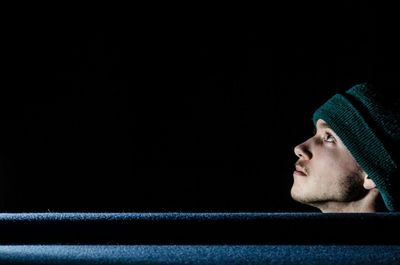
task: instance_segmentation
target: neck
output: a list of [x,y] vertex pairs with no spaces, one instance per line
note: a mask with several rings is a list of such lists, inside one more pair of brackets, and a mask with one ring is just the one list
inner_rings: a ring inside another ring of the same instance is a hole
[[370,190],[364,197],[358,200],[349,202],[324,202],[318,203],[311,205],[318,208],[324,213],[334,213],[340,212],[344,213],[357,212],[361,213],[362,212],[368,213],[369,212],[377,212],[382,210],[380,200],[381,200],[379,192],[376,188]]

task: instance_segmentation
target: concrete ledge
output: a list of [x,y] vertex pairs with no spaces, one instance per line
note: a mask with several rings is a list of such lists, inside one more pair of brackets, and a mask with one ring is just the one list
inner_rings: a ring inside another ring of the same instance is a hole
[[376,264],[387,265],[400,264],[400,246],[362,245],[24,245],[0,246],[0,264],[142,264],[186,264],[197,264],[227,265],[244,264],[248,265],[257,264],[270,264],[293,265],[303,264],[318,265]]

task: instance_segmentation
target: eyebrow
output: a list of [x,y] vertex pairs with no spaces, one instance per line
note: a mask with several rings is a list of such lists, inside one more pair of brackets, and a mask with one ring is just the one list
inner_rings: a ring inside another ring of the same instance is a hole
[[326,128],[331,129],[331,127],[326,123],[321,123],[320,127],[322,128]]
[[[320,123],[319,127],[322,129],[331,129],[332,131],[332,128],[326,123]],[[313,131],[313,132],[315,135],[317,131],[317,127],[315,124]]]

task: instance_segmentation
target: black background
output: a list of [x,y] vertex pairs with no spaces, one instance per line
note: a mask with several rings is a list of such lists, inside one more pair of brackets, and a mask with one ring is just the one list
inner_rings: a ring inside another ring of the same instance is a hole
[[292,148],[312,134],[311,116],[316,107],[337,92],[343,91],[360,82],[379,80],[393,69],[386,64],[396,46],[382,35],[383,29],[378,27],[375,7],[364,1],[337,1],[324,4],[296,4],[285,2],[280,4],[248,7],[184,6],[120,6],[86,7],[48,6],[13,10],[3,32],[3,81],[1,101],[1,208],[6,211],[315,211],[293,202],[290,197],[294,156]]

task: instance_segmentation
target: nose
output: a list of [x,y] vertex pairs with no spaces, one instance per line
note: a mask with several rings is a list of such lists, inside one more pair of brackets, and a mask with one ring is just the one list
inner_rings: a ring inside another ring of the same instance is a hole
[[310,160],[312,158],[312,154],[308,147],[306,142],[303,143],[298,145],[294,147],[294,152],[296,156],[303,159],[304,160]]

